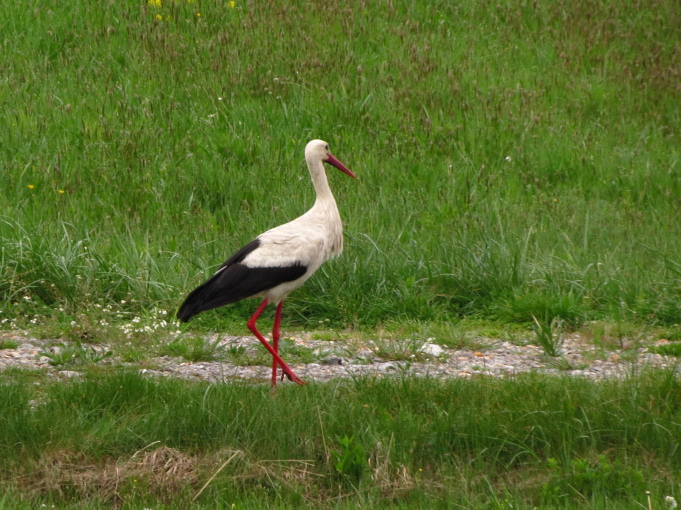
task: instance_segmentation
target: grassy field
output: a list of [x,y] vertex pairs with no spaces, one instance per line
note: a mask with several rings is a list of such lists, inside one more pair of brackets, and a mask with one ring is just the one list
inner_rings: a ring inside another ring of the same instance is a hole
[[665,509],[665,495],[681,499],[681,381],[670,371],[637,373],[623,380],[597,383],[572,378],[524,377],[506,380],[487,378],[472,380],[370,379],[280,388],[274,396],[267,387],[240,383],[212,385],[169,380],[152,381],[134,373],[121,371],[107,374],[99,373],[73,384],[54,383],[33,373],[17,372],[2,375],[0,398],[0,479],[8,493],[0,501],[0,508],[25,509],[54,505],[58,508],[193,508],[453,508],[515,509],[548,508],[633,509],[648,508]]
[[[262,231],[302,214],[315,200],[302,153],[309,139],[325,138],[338,158],[360,177],[355,182],[332,170],[328,174],[346,227],[344,256],[327,264],[286,302],[284,328],[415,331],[448,334],[464,319],[501,327],[549,330],[554,321],[576,330],[592,320],[624,329],[664,328],[666,339],[681,339],[681,142],[681,13],[675,0],[538,2],[518,1],[302,1],[150,0],[106,2],[0,2],[0,329],[32,329],[38,336],[131,344],[130,358],[142,356],[151,338],[166,338],[178,328],[171,319],[183,297],[234,251]],[[1,483],[11,491],[0,497],[0,508],[34,508],[37,503],[67,508],[189,508],[204,482],[236,454],[193,504],[195,508],[329,507],[480,508],[635,508],[664,506],[664,495],[680,496],[678,381],[665,371],[603,384],[543,378],[506,381],[361,381],[284,389],[274,398],[260,387],[195,385],[174,381],[148,381],[127,373],[99,373],[96,363],[83,382],[60,384],[43,375],[4,371],[0,399]],[[246,302],[200,316],[186,330],[246,334],[245,321],[256,303]]]
[[[3,31],[0,84],[0,224],[3,318],[25,327],[32,320],[67,323],[99,304],[127,314],[161,308],[174,312],[183,295],[236,249],[262,231],[305,212],[314,199],[301,151],[308,140],[320,136],[360,179],[354,182],[332,171],[331,180],[346,227],[346,254],[325,268],[289,301],[287,322],[308,326],[326,318],[338,326],[371,327],[393,321],[443,321],[473,314],[513,323],[546,313],[574,323],[600,317],[676,325],[681,317],[679,118],[681,110],[679,13],[674,1],[653,0],[632,4],[597,2],[546,3],[416,2],[178,2],[34,2],[31,8],[13,1],[0,5]],[[209,326],[243,320],[254,305],[248,302],[202,318]]]

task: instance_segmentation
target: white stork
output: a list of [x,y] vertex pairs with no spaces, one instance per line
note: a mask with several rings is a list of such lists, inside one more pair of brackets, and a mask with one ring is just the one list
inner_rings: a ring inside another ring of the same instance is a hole
[[[185,323],[201,312],[219,307],[247,298],[260,296],[264,299],[247,324],[248,328],[262,343],[273,356],[272,375],[272,386],[276,385],[278,364],[289,380],[302,385],[304,381],[298,378],[278,354],[281,314],[284,300],[288,294],[299,287],[327,260],[340,254],[343,247],[342,223],[336,203],[329,186],[323,163],[329,163],[351,177],[357,177],[330,153],[328,144],[321,140],[311,140],[305,148],[305,157],[316,193],[316,200],[312,208],[303,215],[287,223],[267,231],[229,257],[210,279],[190,293],[178,311],[176,316]],[[271,346],[257,329],[256,322],[268,303],[276,305]]]

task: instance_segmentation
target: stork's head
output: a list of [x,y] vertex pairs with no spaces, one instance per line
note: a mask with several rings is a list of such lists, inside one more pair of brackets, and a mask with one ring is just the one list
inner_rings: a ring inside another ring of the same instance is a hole
[[356,178],[355,174],[346,167],[334,156],[330,152],[328,143],[317,139],[318,140],[313,140],[308,143],[305,149],[305,154],[306,160],[311,161],[318,160],[329,164],[337,168],[351,177]]

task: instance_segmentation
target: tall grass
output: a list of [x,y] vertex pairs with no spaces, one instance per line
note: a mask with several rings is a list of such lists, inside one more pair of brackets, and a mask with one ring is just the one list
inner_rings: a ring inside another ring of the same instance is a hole
[[[474,314],[528,322],[546,308],[571,300],[574,316],[624,318],[675,324],[681,319],[679,201],[680,17],[673,0],[647,0],[637,3],[419,2],[234,2],[81,2],[60,3],[44,0],[27,7],[19,2],[1,3],[3,35],[0,57],[0,292],[5,316],[20,317],[40,305],[80,308],[97,299],[128,302],[128,306],[174,308],[184,294],[235,249],[265,229],[301,214],[314,200],[301,153],[307,140],[320,136],[361,179],[352,181],[331,171],[331,182],[346,224],[347,248],[342,258],[330,264],[290,301],[289,312],[303,325],[328,317],[342,325],[372,325],[397,318],[427,320]],[[525,309],[527,293],[537,297],[542,309]],[[250,305],[237,305],[223,314],[240,317]]]
[[268,388],[240,383],[226,385],[192,384],[175,380],[149,380],[135,373],[92,374],[80,382],[35,384],[34,376],[18,373],[2,382],[0,428],[0,483],[10,491],[12,502],[86,505],[114,504],[129,508],[164,503],[170,508],[190,508],[190,502],[211,477],[218,473],[197,499],[197,508],[228,508],[233,501],[241,508],[349,508],[353,506],[427,508],[439,503],[444,508],[530,508],[535,507],[590,508],[640,508],[649,490],[658,509],[665,495],[680,497],[680,382],[672,371],[657,371],[599,383],[579,379],[527,376],[509,380],[358,379],[302,388],[282,387],[273,396]]

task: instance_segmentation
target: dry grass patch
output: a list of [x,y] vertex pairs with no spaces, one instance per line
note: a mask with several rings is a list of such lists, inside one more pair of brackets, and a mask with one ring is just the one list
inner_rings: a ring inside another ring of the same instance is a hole
[[169,503],[181,495],[190,493],[190,489],[199,486],[204,474],[218,463],[220,456],[216,454],[207,458],[188,455],[170,447],[162,446],[151,451],[139,451],[124,462],[111,458],[99,461],[87,458],[84,454],[64,451],[46,453],[29,472],[22,475],[16,481],[18,488],[32,499],[38,496],[57,496],[61,499],[98,500],[118,507],[126,500],[142,491],[161,501]]
[[[345,482],[343,475],[320,472],[319,462],[307,459],[273,459],[251,460],[239,450],[223,450],[207,455],[191,455],[167,446],[161,446],[149,451],[140,450],[124,461],[111,458],[95,460],[83,454],[64,450],[47,453],[37,462],[25,467],[24,472],[14,480],[14,487],[30,501],[36,501],[45,496],[61,500],[96,501],[119,508],[137,497],[149,498],[167,504],[194,500],[214,484],[224,484],[224,479],[216,480],[220,474],[227,476],[235,489],[248,492],[258,490],[298,493],[308,504],[322,504],[330,499],[343,499],[365,492],[378,490],[382,496],[391,500],[401,499],[411,490],[424,485],[423,481],[406,466],[392,464],[389,459],[389,452],[377,453],[369,460],[371,485],[361,489]],[[434,490],[443,488],[433,482],[424,484]],[[328,484],[330,475],[338,482]]]

